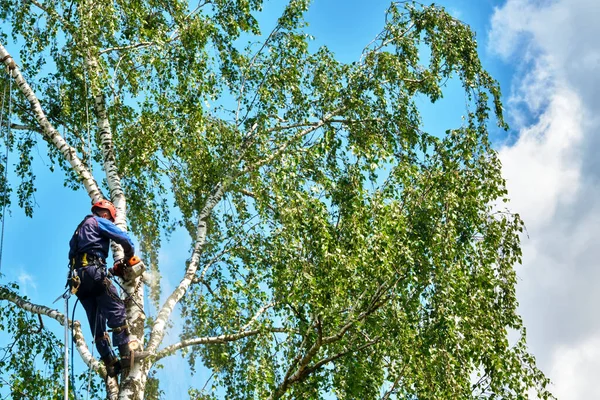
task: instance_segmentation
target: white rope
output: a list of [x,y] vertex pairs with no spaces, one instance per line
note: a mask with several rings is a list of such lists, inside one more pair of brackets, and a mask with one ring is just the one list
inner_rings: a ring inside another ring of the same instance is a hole
[[[96,342],[96,334],[98,318],[98,314],[99,310],[97,305],[96,310],[96,316],[94,324],[93,334],[92,335],[93,337],[91,349],[91,355],[93,359],[94,354],[94,350]],[[91,389],[91,383],[92,371],[91,366],[88,370],[88,384],[87,391],[86,400],[89,400],[89,397]]]
[[[7,176],[8,164],[9,148],[10,132],[11,124],[10,119],[12,112],[12,98],[11,94],[12,90],[12,79],[8,78],[8,105],[7,126],[7,130],[5,144],[6,148],[5,153],[4,178],[4,184],[7,185]],[[1,219],[0,249],[0,273],[1,271],[3,248],[5,225],[5,219],[7,198],[3,203],[3,207]],[[5,88],[2,100],[2,105],[0,113],[0,132],[2,128],[4,111],[4,107],[6,94],[6,86]],[[9,74],[10,77],[10,71]]]
[[64,400],[69,400],[69,395],[68,397],[69,389],[69,379],[68,375],[69,371],[68,360],[68,351],[69,335],[68,304],[68,300],[70,296],[70,292],[69,295],[65,297],[65,315],[64,319],[65,333],[65,342],[64,371],[65,386],[64,395]]

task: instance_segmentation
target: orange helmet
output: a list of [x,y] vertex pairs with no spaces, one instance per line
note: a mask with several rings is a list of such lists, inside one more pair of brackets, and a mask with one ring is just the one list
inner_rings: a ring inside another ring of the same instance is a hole
[[91,211],[93,212],[97,208],[108,210],[113,220],[117,219],[116,218],[116,214],[117,214],[115,206],[110,201],[106,200],[100,200],[92,205],[92,207]]

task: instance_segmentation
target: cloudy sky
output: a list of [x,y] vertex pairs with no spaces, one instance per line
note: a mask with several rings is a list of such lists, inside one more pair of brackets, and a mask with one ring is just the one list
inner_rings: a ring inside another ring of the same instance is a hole
[[554,393],[560,400],[600,399],[600,389],[596,380],[600,372],[600,290],[600,248],[596,244],[600,231],[600,163],[598,158],[600,118],[600,101],[597,97],[600,84],[600,2],[596,0],[509,0],[498,7],[492,15],[487,50],[516,67],[505,101],[517,139],[512,145],[500,147],[500,152],[512,200],[512,208],[519,211],[526,222],[529,236],[523,239],[524,263],[518,269],[520,280],[518,291],[521,312],[528,330],[528,341],[540,365],[554,382]]
[[[596,157],[600,144],[600,97],[600,15],[600,0],[443,0],[442,4],[457,17],[470,24],[477,32],[483,64],[501,81],[508,120],[512,130],[497,142],[512,199],[511,210],[519,212],[527,224],[527,236],[523,237],[523,265],[518,267],[520,312],[527,327],[529,345],[540,366],[553,381],[553,391],[560,400],[600,399],[600,386],[596,382],[600,369],[600,290],[595,290],[600,284],[600,247],[593,245],[600,235],[600,160]],[[61,293],[68,239],[81,217],[87,213],[89,201],[84,193],[61,191],[62,177],[55,174],[39,180],[37,209],[35,220],[25,219],[17,209],[6,221],[6,235],[1,270],[7,281],[20,281],[24,292],[37,303],[48,304]],[[326,44],[342,58],[356,59],[362,49],[380,30],[388,0],[371,0],[367,8],[364,0],[315,0],[307,16],[310,23],[309,32],[317,37],[317,44]],[[171,250],[162,253],[163,267],[179,271],[187,255],[185,246],[170,246]],[[166,380],[164,388],[168,398],[183,398],[187,392],[182,386]],[[177,357],[168,360],[168,368],[186,369],[184,363]],[[54,211],[58,200],[61,208],[68,211],[58,224]],[[446,111],[447,102],[439,106]],[[32,254],[32,244],[38,251]]]

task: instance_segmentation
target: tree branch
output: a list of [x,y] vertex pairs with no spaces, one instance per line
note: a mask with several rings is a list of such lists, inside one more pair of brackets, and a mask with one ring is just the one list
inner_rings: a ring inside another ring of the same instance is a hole
[[88,348],[83,335],[79,321],[71,321],[66,318],[64,314],[55,309],[32,303],[24,299],[9,289],[4,287],[0,287],[0,300],[6,300],[14,304],[18,307],[33,314],[44,315],[57,321],[64,326],[65,322],[68,323],[71,328],[76,347],[84,362],[88,367],[100,373],[101,376],[106,377],[106,372],[103,366],[101,367],[99,362],[94,358]]
[[[361,321],[374,312],[386,301],[381,299],[386,291],[397,284],[404,277],[400,276],[392,283],[385,282],[379,285],[368,306],[364,311],[354,318],[350,318],[340,329],[336,334],[326,337],[322,337],[321,325],[320,321],[317,321],[318,336],[316,341],[306,354],[300,361],[300,353],[291,364],[282,382],[277,389],[271,396],[270,399],[277,399],[281,397],[293,383],[301,380],[322,366],[343,356],[353,350],[347,350],[330,357],[321,360],[309,367],[308,365],[322,346],[341,340],[348,330],[357,322]],[[376,338],[353,351],[358,351],[370,346],[378,342],[381,338]],[[292,374],[291,372],[296,364],[298,364],[296,372]],[[304,342],[301,347],[304,347]]]
[[178,343],[168,346],[156,353],[154,360],[158,360],[170,355],[183,348],[196,345],[209,344],[219,344],[233,342],[248,337],[255,336],[263,332],[287,332],[287,330],[283,328],[271,328],[266,330],[257,329],[249,331],[243,331],[233,334],[225,334],[217,336],[196,338],[192,339],[184,340]]
[[101,50],[98,54],[101,55],[109,52],[116,51],[135,49],[140,48],[152,46],[158,44],[155,42],[140,42],[142,43],[137,43],[135,44],[116,47],[109,48]]
[[37,1],[35,0],[28,0],[29,2],[37,7],[43,11],[48,15],[53,17],[60,21],[67,31],[71,31],[72,27],[70,23],[64,19],[54,10],[50,10],[48,9]]
[[292,381],[298,380],[299,381],[305,379],[307,376],[326,364],[334,361],[350,353],[355,353],[373,345],[380,341],[382,339],[378,338],[366,343],[362,345],[355,349],[347,349],[332,356],[323,359],[319,361],[312,366],[304,370],[304,372],[295,379],[292,376]]
[[391,395],[394,391],[396,386],[399,382],[402,379],[404,370],[408,364],[406,363],[405,363],[400,372],[392,384],[390,388],[384,395],[381,399],[382,400],[388,400]]
[[[350,318],[344,326],[336,333],[323,339],[323,344],[329,344],[334,342],[340,340],[351,327],[357,322],[364,320],[368,316],[377,310],[383,303],[380,299],[388,288],[394,285],[391,285],[387,288],[385,283],[382,283],[378,288],[370,302],[368,307],[364,311],[354,318]],[[401,278],[398,278],[397,283]]]
[[[299,353],[291,364],[282,382],[277,389],[269,398],[269,400],[279,399],[296,380],[300,379],[297,377],[303,373],[322,345],[322,322],[320,316],[317,316],[313,325],[311,326],[316,326],[317,330],[317,339],[302,358],[301,353]],[[306,335],[301,348],[303,348],[308,339],[308,335]],[[293,367],[297,364],[298,366],[296,372],[292,375]]]
[[147,349],[154,353],[164,338],[167,323],[175,306],[185,294],[193,280],[199,265],[200,257],[206,243],[207,227],[207,221],[208,217],[214,208],[223,197],[228,182],[217,184],[213,191],[206,201],[205,205],[198,218],[198,223],[194,247],[191,258],[183,278],[178,286],[167,299],[158,314],[151,333]]
[[11,124],[10,126],[12,130],[21,130],[37,132],[38,133],[43,134],[43,130],[38,127],[36,127],[18,124],[12,123]]
[[[266,40],[252,58],[247,68],[248,71],[253,67],[256,60],[258,56],[268,44],[275,35],[279,30],[281,26],[278,24],[270,33]],[[238,102],[237,107],[235,121],[236,119],[236,125],[239,125],[239,113],[241,108],[241,104],[245,87],[247,74],[244,72],[242,75],[242,81],[240,87],[238,98]]]
[[288,372],[288,373],[276,391],[276,392],[271,395],[270,399],[279,399],[291,385],[295,383],[303,380],[311,374],[323,366],[340,358],[350,353],[355,353],[371,346],[379,342],[382,338],[376,338],[354,349],[347,349],[328,357],[321,359],[311,366],[309,368],[308,364],[322,345],[323,341],[318,340],[311,348],[307,354],[300,363],[299,367],[293,375]]
[[[310,127],[299,132],[292,136],[290,139],[274,150],[270,156],[254,164],[247,166],[241,173],[246,173],[255,170],[272,161],[285,151],[292,143],[327,124],[337,114],[342,111],[342,107],[333,111],[325,116],[320,120],[311,124],[307,124],[309,123],[297,125],[302,126],[310,125]],[[290,128],[295,125],[290,125],[285,128]]]
[[[116,225],[125,228],[126,214],[126,206],[124,193],[122,189],[120,177],[116,166],[112,131],[109,122],[105,104],[105,98],[102,92],[99,88],[92,88],[94,99],[94,107],[97,117],[97,121],[98,133],[100,140],[103,158],[103,164],[110,193],[110,198],[119,212],[115,221]],[[98,74],[98,61],[91,55],[87,57],[87,65],[94,73]],[[122,258],[121,249],[116,255],[115,253],[115,259]]]
[[22,75],[20,71],[3,45],[0,43],[0,58],[9,69],[9,73],[15,80],[18,85],[20,90],[30,103],[31,109],[42,129],[42,134],[49,143],[53,144],[64,157],[71,165],[74,171],[80,178],[89,196],[94,202],[104,198],[92,174],[79,158],[75,149],[69,145],[49,121],[46,116],[37,97]]
[[269,309],[277,304],[276,302],[272,302],[267,304],[257,311],[257,312],[246,325],[244,325],[241,329],[242,332],[246,331],[259,317],[261,315]]

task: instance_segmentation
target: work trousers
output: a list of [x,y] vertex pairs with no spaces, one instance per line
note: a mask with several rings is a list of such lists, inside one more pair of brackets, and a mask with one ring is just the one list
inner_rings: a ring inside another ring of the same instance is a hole
[[[90,327],[95,339],[96,347],[101,357],[104,358],[114,353],[105,335],[105,326],[114,329],[126,326],[126,319],[125,306],[123,300],[119,297],[115,287],[107,276],[105,265],[92,265],[84,267],[78,268],[75,271],[81,282],[76,294],[84,308],[86,312]],[[113,346],[117,346],[129,343],[129,334],[127,329],[122,329],[112,333]]]

